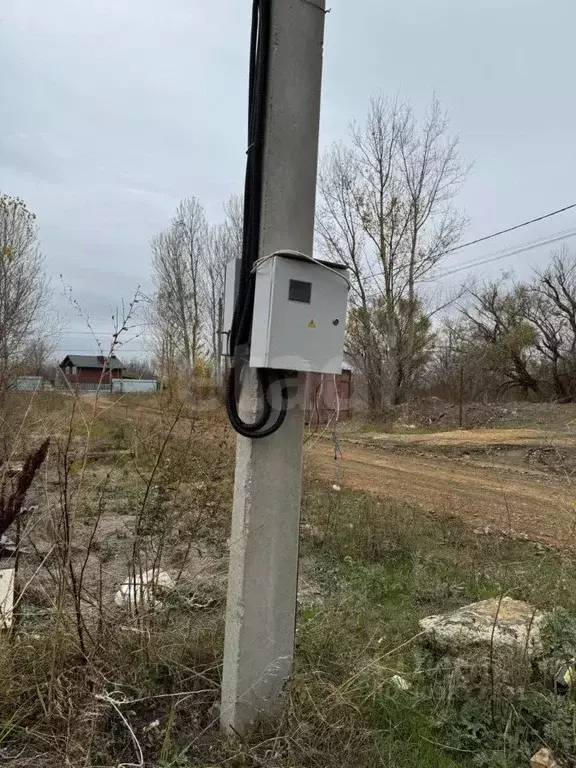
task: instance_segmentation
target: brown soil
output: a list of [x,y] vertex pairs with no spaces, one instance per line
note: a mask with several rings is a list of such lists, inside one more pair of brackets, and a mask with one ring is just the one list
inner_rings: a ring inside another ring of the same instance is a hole
[[[323,440],[305,449],[325,481],[380,494],[402,503],[417,505],[438,516],[459,518],[477,530],[488,533],[502,533],[538,541],[554,546],[576,548],[576,490],[571,487],[572,471],[576,476],[576,436],[564,410],[559,414],[555,411],[551,414],[546,411],[546,421],[521,428],[487,428],[419,434],[357,433],[351,423],[341,436],[343,456],[336,474],[331,445]],[[147,404],[125,410],[124,419],[155,422],[160,412]],[[203,422],[204,437],[221,424],[223,416],[212,413]],[[228,432],[226,436],[233,445],[233,432]],[[186,419],[178,426],[184,431]]]
[[[523,402],[493,403],[474,402],[463,404],[463,423],[466,428],[495,427],[532,427],[544,425],[548,427],[554,425],[562,428],[576,421],[576,404],[535,403]],[[414,399],[401,405],[385,409],[379,414],[378,422],[383,423],[449,429],[457,429],[460,423],[459,406],[454,403],[450,403],[436,397],[424,397]]]
[[535,429],[477,429],[473,430],[452,431],[421,434],[407,432],[402,434],[374,433],[365,433],[363,437],[368,440],[398,445],[416,445],[437,446],[458,445],[463,447],[480,445],[485,446],[499,446],[503,445],[534,446],[576,447],[576,435],[552,434],[547,431]]
[[[459,432],[429,435],[380,435],[376,446],[361,444],[359,440],[341,442],[343,456],[336,474],[332,446],[322,441],[313,448],[314,462],[322,478],[330,483],[381,494],[402,503],[417,505],[432,513],[445,517],[457,517],[486,533],[500,532],[561,547],[576,547],[575,525],[576,491],[570,487],[570,479],[566,474],[554,476],[544,472],[487,462],[479,464],[465,456],[456,458],[431,452],[430,448],[456,443],[464,448],[472,443],[495,447],[495,441],[532,448],[536,444],[545,444],[535,430],[481,430],[473,432]],[[570,438],[570,445],[576,445],[574,438]]]

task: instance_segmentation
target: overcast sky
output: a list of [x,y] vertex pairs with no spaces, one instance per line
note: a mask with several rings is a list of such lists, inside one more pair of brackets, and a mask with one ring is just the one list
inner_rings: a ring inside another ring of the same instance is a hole
[[[57,290],[60,272],[98,331],[108,329],[114,305],[149,280],[149,239],[166,225],[178,201],[185,196],[198,195],[212,220],[218,219],[226,197],[242,188],[245,153],[246,76],[251,0],[2,0],[0,7],[0,191],[23,197],[38,217],[43,251]],[[460,136],[463,157],[474,165],[459,202],[471,219],[467,240],[576,201],[573,185],[575,158],[575,117],[573,43],[576,15],[575,0],[403,0],[332,0],[332,12],[327,16],[321,146],[345,137],[349,120],[363,117],[371,94],[400,95],[420,111],[435,93],[450,115],[453,131]],[[452,265],[502,248],[576,226],[576,211],[450,257]],[[72,335],[83,327],[68,309],[61,351],[95,352],[89,335]],[[488,276],[513,267],[520,275],[546,258],[550,247],[485,268],[479,274]],[[137,340],[126,348],[126,356],[140,348]]]

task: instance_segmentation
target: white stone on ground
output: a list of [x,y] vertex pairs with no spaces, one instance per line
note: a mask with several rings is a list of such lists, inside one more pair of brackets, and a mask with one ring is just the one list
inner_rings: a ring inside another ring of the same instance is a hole
[[538,751],[532,758],[530,762],[530,768],[559,768],[558,763],[555,761],[553,756],[549,749],[543,748]]
[[445,677],[448,684],[446,689],[450,696],[461,695],[466,691],[470,695],[508,695],[523,688],[532,676],[532,661],[542,654],[541,626],[545,615],[524,602],[505,597],[501,601],[495,598],[464,606],[454,611],[441,615],[430,616],[421,620],[420,625],[423,632],[422,643],[428,656],[422,663],[431,673]]
[[490,599],[464,606],[450,613],[431,616],[421,620],[420,625],[429,644],[439,651],[454,656],[475,646],[499,649],[517,649],[529,658],[541,652],[542,648],[540,630],[544,615],[528,604],[505,596],[501,601],[497,598]]
[[14,581],[15,569],[13,566],[0,569],[0,629],[10,629],[13,621],[14,597]]
[[132,607],[142,603],[153,606],[159,604],[158,595],[161,591],[173,589],[175,584],[171,576],[165,571],[157,571],[153,569],[145,572],[141,575],[137,573],[135,577],[131,576],[120,588],[116,594],[114,602],[119,607]]

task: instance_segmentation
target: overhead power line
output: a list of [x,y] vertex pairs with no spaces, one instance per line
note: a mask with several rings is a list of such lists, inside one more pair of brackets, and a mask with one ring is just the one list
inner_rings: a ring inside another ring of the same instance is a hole
[[419,282],[434,282],[456,273],[508,258],[542,246],[551,244],[565,240],[576,236],[576,228],[571,230],[567,230],[533,241],[529,241],[517,247],[503,251],[496,252],[483,258],[465,263],[431,277],[424,278]]
[[[482,258],[470,261],[432,276],[424,277],[419,280],[420,283],[432,283],[437,282],[451,275],[467,270],[508,258],[515,255],[547,245],[562,241],[576,236],[576,228],[562,231],[548,236],[531,241],[526,241],[518,246],[500,250]],[[372,277],[377,277],[380,273],[375,273]],[[374,294],[369,297],[373,298],[379,294]]]
[[483,242],[519,229],[544,220],[565,212],[572,209],[576,208],[576,203],[575,203],[521,223],[493,233],[464,243],[449,249],[442,254],[444,255],[455,252],[479,243]]
[[[70,350],[67,348],[57,348],[54,353],[57,357],[69,355],[95,357],[107,357],[109,354],[109,350],[103,352],[99,350]],[[149,350],[142,350],[133,349],[121,351],[114,350],[113,355],[120,358],[124,358],[134,356],[148,356],[152,354]]]
[[[576,208],[576,203],[575,203],[521,223],[462,244],[447,250],[439,254],[438,258],[466,248],[527,226],[552,217],[572,209]],[[385,272],[370,273],[370,277],[375,278],[382,276]],[[459,271],[468,267],[465,265],[461,265],[454,270]],[[553,239],[548,242],[556,242],[557,240]],[[549,243],[542,242],[543,246]],[[513,252],[508,255],[515,255]],[[474,263],[469,266],[475,266]],[[550,237],[554,238],[555,234]],[[428,280],[432,281],[432,277]]]
[[[80,336],[84,335],[93,336],[95,335],[112,336],[117,332],[113,330],[115,329],[90,331],[86,330],[80,331],[68,330],[70,329],[60,331],[60,335],[67,335]],[[139,323],[135,324],[131,324],[128,328],[128,330],[123,332],[125,334],[129,333],[135,329],[150,326],[152,323]]]

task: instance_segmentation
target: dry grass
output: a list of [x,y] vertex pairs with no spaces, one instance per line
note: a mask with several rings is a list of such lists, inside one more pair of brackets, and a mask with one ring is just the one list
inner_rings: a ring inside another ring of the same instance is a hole
[[[49,404],[29,397],[14,403],[4,445],[15,458],[50,433],[52,451],[28,501],[36,507],[22,520],[22,542],[17,585],[18,603],[13,631],[0,637],[0,758],[6,766],[184,768],[218,766],[300,768],[401,766],[405,768],[452,768],[474,764],[516,768],[533,748],[549,743],[570,767],[572,697],[557,700],[543,671],[518,700],[498,703],[497,711],[477,692],[446,703],[441,679],[424,673],[418,643],[418,618],[477,599],[505,594],[532,601],[539,608],[565,607],[551,631],[555,653],[570,654],[570,617],[576,610],[576,570],[572,559],[547,548],[502,537],[476,536],[455,521],[436,521],[418,510],[360,492],[336,492],[307,478],[302,533],[307,576],[315,599],[301,595],[295,673],[282,722],[233,742],[224,739],[217,728],[226,569],[226,541],[229,534],[234,440],[221,413],[159,398],[57,398]],[[177,587],[157,594],[158,604],[114,605],[118,586],[150,569],[169,571]],[[395,673],[410,681],[410,692],[398,691],[390,681]]]
[[[127,738],[133,719],[138,730],[149,728],[141,750],[145,760],[171,757],[171,739],[185,723],[201,730],[208,721],[207,711],[217,699],[219,656],[225,564],[223,554],[229,527],[231,480],[231,441],[222,419],[179,403],[87,397],[56,397],[48,410],[42,397],[13,397],[6,424],[5,455],[16,461],[31,444],[49,434],[52,441],[48,460],[28,499],[33,508],[23,520],[17,586],[18,601],[13,632],[1,642],[0,657],[8,681],[0,697],[0,721],[6,724],[0,738],[6,759],[20,765],[114,765],[134,760],[135,739]],[[168,595],[158,594],[158,604],[143,602],[137,595],[130,606],[118,607],[113,600],[120,585],[149,571],[168,571],[176,586]],[[171,725],[158,736],[157,715],[165,724],[168,712]]]

